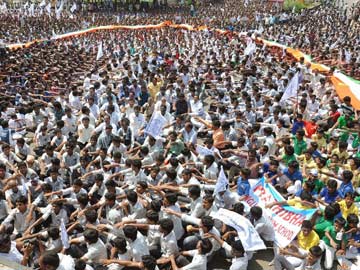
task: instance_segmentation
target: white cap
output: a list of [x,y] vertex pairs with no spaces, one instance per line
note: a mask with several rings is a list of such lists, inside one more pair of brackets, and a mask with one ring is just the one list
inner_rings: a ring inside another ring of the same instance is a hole
[[310,171],[310,175],[311,174],[315,176],[318,176],[318,170],[316,169],[311,169]]

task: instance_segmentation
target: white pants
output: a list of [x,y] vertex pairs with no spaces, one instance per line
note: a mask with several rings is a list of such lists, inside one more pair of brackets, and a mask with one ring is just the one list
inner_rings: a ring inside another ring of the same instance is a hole
[[335,257],[336,250],[333,247],[326,245],[324,241],[322,240],[321,239],[319,246],[324,252],[325,250],[325,258],[324,265],[326,269],[330,269],[332,268]]
[[[359,268],[360,264],[360,253],[357,252],[357,248],[350,246],[346,251],[345,256],[340,256],[336,258],[341,266],[345,265],[347,266],[349,270],[355,270]],[[355,265],[354,263],[347,259],[356,259]]]
[[294,184],[293,185],[288,187],[287,190],[287,192],[291,194],[295,194],[299,191],[301,190],[302,186],[302,184],[300,180],[296,180]]
[[[303,259],[297,257],[289,256],[285,256],[287,260],[291,263],[292,266],[294,266],[294,268],[298,267],[302,264],[303,260]],[[305,249],[298,248],[298,252],[302,255],[307,255],[308,251],[304,250]]]

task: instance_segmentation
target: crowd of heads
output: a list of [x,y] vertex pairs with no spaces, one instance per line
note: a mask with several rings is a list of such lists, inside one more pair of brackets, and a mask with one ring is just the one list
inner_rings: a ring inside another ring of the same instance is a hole
[[[239,3],[227,0],[220,3],[201,3],[190,7],[162,8],[136,12],[123,9],[120,13],[89,13],[85,10],[62,15],[60,20],[47,15],[21,16],[23,11],[13,10],[0,14],[0,37],[5,43],[26,42],[35,39],[45,39],[26,47],[5,51],[0,63],[0,133],[1,139],[0,162],[0,257],[42,270],[69,269],[211,269],[218,260],[224,269],[246,269],[265,253],[270,254],[275,268],[331,269],[335,262],[346,268],[357,263],[360,235],[357,203],[360,199],[360,131],[359,112],[348,95],[340,100],[330,79],[335,69],[339,69],[355,77],[360,69],[358,7],[344,8],[329,3],[297,14],[283,11],[279,5],[270,5],[257,1]],[[311,220],[304,220],[298,235],[288,247],[282,247],[276,240],[276,233],[268,212],[276,205],[288,205],[302,210],[317,209]],[[210,26],[206,31],[192,31],[169,27],[154,29],[98,31],[62,39],[51,39],[52,32],[60,34],[93,26],[117,24],[128,25],[155,24],[166,20],[198,26]],[[224,224],[217,213],[223,209],[248,219],[268,249],[255,252],[246,250],[234,227]],[[274,187],[286,200],[251,208],[245,201],[251,195],[251,186],[260,179]],[[301,50],[313,56],[316,61],[333,67],[327,74],[313,69],[302,57],[299,62],[281,48],[263,45],[256,37],[272,40]],[[283,95],[296,78],[299,84],[296,94],[284,100]],[[229,30],[223,34],[213,29]]]

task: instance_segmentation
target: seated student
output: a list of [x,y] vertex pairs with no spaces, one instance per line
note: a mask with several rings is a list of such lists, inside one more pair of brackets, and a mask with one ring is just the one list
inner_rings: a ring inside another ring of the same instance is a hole
[[[280,180],[280,186],[285,189],[288,193],[293,194],[294,194],[300,190],[303,179],[303,177],[299,169],[299,165],[297,161],[291,161],[288,165],[279,176],[282,177]],[[286,183],[281,183],[281,182],[285,182]]]
[[134,269],[153,270],[158,270],[157,263],[154,257],[153,257],[149,255],[144,255],[137,261],[126,260],[112,259],[105,259],[101,260],[101,263],[105,265],[112,264],[118,264],[122,266],[127,267],[127,269],[131,269],[136,268]]
[[[335,216],[335,210],[333,206],[329,205],[327,206],[326,206],[323,214],[316,222],[314,228],[315,232],[319,235],[320,239],[325,236],[325,231],[328,227],[333,225],[334,220]],[[314,218],[316,218],[316,215],[314,215]]]
[[225,241],[222,239],[217,235],[209,233],[208,233],[204,235],[204,236],[212,238],[216,240],[221,246],[225,251],[227,256],[232,257],[232,261],[229,270],[247,270],[248,264],[248,258],[243,246],[241,240],[239,240],[233,241],[231,245],[230,245]]
[[286,201],[282,201],[270,203],[265,206],[267,208],[271,208],[276,205],[287,205],[292,206],[296,208],[305,210],[308,209],[314,208],[317,206],[315,206],[313,198],[309,192],[305,190],[303,190],[300,195],[300,197],[296,197],[292,199],[290,199]]
[[171,266],[173,270],[206,270],[207,268],[207,262],[208,260],[206,255],[212,250],[212,244],[210,240],[206,238],[198,241],[197,246],[196,244],[196,249],[194,250],[185,251],[181,252],[181,255],[193,257],[192,261],[188,264],[183,267],[178,267],[175,259],[175,255],[173,254],[170,256]]
[[[357,265],[355,266],[359,267],[360,259],[360,232],[358,228],[359,221],[359,217],[357,215],[353,214],[349,214],[347,218],[347,224],[345,228],[344,233],[348,242],[347,243],[347,248],[345,254],[345,256],[341,256],[337,257],[337,259],[340,265],[344,265],[348,267],[347,269],[356,269],[351,267]],[[348,259],[355,259],[355,263],[354,263]]]
[[339,202],[339,204],[342,214],[342,216],[346,219],[349,214],[353,214],[358,215],[359,211],[358,207],[354,204],[354,202],[355,194],[351,192],[347,192],[345,195],[344,199]]
[[302,186],[302,189],[295,193],[295,197],[300,197],[301,193],[301,192],[305,190],[306,191],[312,195],[314,196],[316,195],[315,190],[315,184],[313,180],[309,179],[310,180],[305,181]]
[[336,201],[336,199],[339,195],[338,191],[337,190],[337,181],[333,179],[329,179],[325,188],[323,188],[318,197],[317,200],[320,203],[327,205]]
[[321,270],[321,261],[322,251],[320,247],[318,246],[314,246],[310,248],[308,253],[304,258],[299,266],[295,268],[289,260],[283,254],[277,255],[275,256],[274,263],[274,269],[277,270],[281,269],[292,270],[299,270],[308,269],[317,270]]
[[320,239],[319,237],[313,229],[310,220],[304,220],[301,227],[301,231],[297,234],[297,239],[286,248],[280,249],[279,253],[285,256],[288,262],[294,267],[298,267],[302,264],[304,259],[306,258],[308,254],[310,249],[315,246],[319,245]]
[[242,168],[240,171],[240,176],[237,181],[237,184],[231,189],[235,189],[237,190],[237,194],[240,196],[238,200],[240,201],[244,199],[245,197],[249,195],[250,189],[249,177],[251,172],[248,168]]
[[250,210],[250,216],[251,214],[250,220],[254,226],[256,230],[264,241],[265,245],[270,247],[273,246],[273,243],[275,239],[275,233],[274,228],[272,223],[269,219],[263,212],[261,207],[257,206],[253,206]]
[[320,246],[323,251],[325,251],[325,260],[324,265],[326,269],[330,269],[333,267],[333,263],[335,258],[335,254],[339,256],[340,255],[345,255],[346,243],[346,235],[343,234],[343,230],[346,223],[345,219],[341,217],[334,220],[334,225],[329,227],[325,231],[325,235],[320,242]]

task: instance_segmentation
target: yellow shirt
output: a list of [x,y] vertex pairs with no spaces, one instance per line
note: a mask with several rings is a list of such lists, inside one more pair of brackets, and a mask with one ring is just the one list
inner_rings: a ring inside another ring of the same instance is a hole
[[336,155],[338,156],[340,160],[344,160],[348,159],[349,155],[347,151],[344,151],[340,153],[339,148],[335,148],[331,153],[331,155],[337,154]]
[[296,158],[300,161],[300,165],[303,166],[305,165],[306,168],[311,169],[316,168],[316,166],[317,166],[315,161],[314,161],[312,157],[308,160],[306,159],[304,154],[299,156]]
[[297,197],[296,197],[293,199],[287,200],[287,204],[290,206],[292,206],[298,209],[306,210],[307,209],[311,209],[311,207],[304,205],[301,203],[301,199]]
[[315,135],[312,135],[311,140],[317,143],[318,145],[318,149],[323,149],[325,148],[326,150],[327,143],[325,138],[324,137],[320,138],[318,138],[317,134],[313,134]]
[[163,81],[158,81],[156,84],[156,85],[151,82],[148,84],[148,88],[150,96],[155,100],[156,95],[160,90],[161,86],[163,85]]
[[347,206],[345,200],[343,200],[339,202],[340,210],[341,208],[342,215],[345,219],[347,218],[349,214],[353,214],[358,215],[359,210],[358,210],[357,206],[353,203],[350,207],[349,209]]
[[313,230],[312,230],[309,235],[305,237],[302,231],[299,232],[297,236],[298,246],[303,249],[308,251],[311,247],[318,245],[320,241],[320,239],[317,233]]

